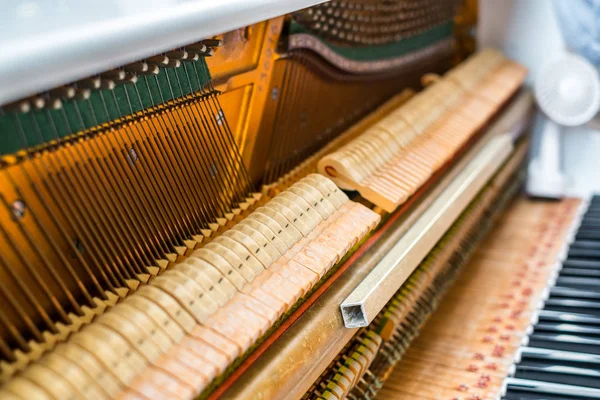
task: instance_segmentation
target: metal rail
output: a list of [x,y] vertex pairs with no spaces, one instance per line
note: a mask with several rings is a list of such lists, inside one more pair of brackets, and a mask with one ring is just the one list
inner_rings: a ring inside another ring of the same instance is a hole
[[376,266],[340,305],[342,315],[346,328],[355,328],[367,326],[396,292],[454,222],[465,208],[470,203],[513,151],[513,139],[505,133],[491,139],[482,150],[461,172],[441,194],[430,207],[411,227]]

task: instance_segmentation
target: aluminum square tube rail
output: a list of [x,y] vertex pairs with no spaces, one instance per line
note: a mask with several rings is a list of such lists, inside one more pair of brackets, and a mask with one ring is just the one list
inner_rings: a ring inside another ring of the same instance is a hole
[[482,150],[460,173],[392,248],[388,253],[350,294],[342,303],[340,307],[346,328],[355,328],[367,326],[387,303],[469,204],[506,160],[513,150],[513,139],[507,134],[502,134],[491,139]]

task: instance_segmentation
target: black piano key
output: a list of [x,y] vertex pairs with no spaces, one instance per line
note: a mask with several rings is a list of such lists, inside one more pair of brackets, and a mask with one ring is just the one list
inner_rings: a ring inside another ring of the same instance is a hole
[[[586,222],[584,221],[577,230],[576,234],[581,233],[592,233],[597,232],[599,228],[600,230],[600,225],[593,223]],[[586,239],[577,239],[577,237],[575,241],[577,241],[598,242],[598,240],[592,238]]]
[[581,249],[600,250],[600,241],[581,241],[575,240],[570,244],[570,248],[579,249]]
[[596,327],[583,325],[549,322],[542,322],[535,325],[534,330],[536,332],[571,334],[580,336],[596,338],[600,339],[600,327]]
[[580,224],[580,228],[582,226],[595,226],[600,225],[600,214],[597,212],[593,212],[595,213],[590,213],[584,216]]
[[[515,389],[510,389],[500,400],[573,400],[572,398],[551,394],[547,394],[543,395],[529,392],[525,392]],[[589,398],[580,398],[574,400],[589,400]]]
[[587,277],[600,278],[600,269],[596,270],[597,269],[576,268],[566,267],[568,268],[563,267],[559,272],[559,276],[563,276],[568,277],[568,276],[579,277]]
[[571,259],[585,259],[600,260],[600,249],[578,248],[571,246],[568,252],[567,257]]
[[596,339],[586,338],[579,336],[563,334],[537,333],[535,332],[529,336],[528,346],[533,347],[537,347],[549,349],[592,354],[600,355],[600,339]]
[[578,288],[588,290],[600,290],[600,279],[590,278],[575,277],[571,277],[565,276],[566,277],[559,276],[556,281],[556,285],[574,288]]
[[600,240],[600,231],[598,230],[587,230],[583,229],[585,230],[579,230],[575,236],[576,240]]
[[531,363],[527,365],[523,363],[517,366],[514,376],[517,378],[556,383],[596,388],[600,388],[600,370],[589,369],[585,368],[557,365],[546,365],[542,363],[537,364]]
[[540,363],[547,365],[558,365],[600,370],[600,356],[591,354],[578,353],[531,347],[520,347],[515,358],[519,360],[519,365],[537,365]]
[[558,299],[554,298],[548,298],[545,302],[544,309],[556,311],[590,314],[600,316],[600,302],[591,300]]
[[565,399],[574,400],[600,399],[600,389],[569,385],[545,382],[516,378],[507,378],[504,383],[504,393],[503,398],[510,400],[528,400],[533,399],[540,400],[544,399],[553,400],[561,400]]
[[584,232],[591,232],[595,233],[600,231],[600,224],[595,223],[588,219],[588,220],[584,219],[581,223],[577,230],[577,233]]
[[600,300],[600,292],[581,290],[564,287],[556,286],[551,288],[549,293],[551,298],[564,298],[581,299]]
[[571,323],[581,325],[600,326],[600,317],[594,315],[581,313],[568,313],[556,311],[548,310],[542,310],[538,312],[538,323],[543,321],[554,322],[558,322]]
[[564,268],[583,268],[596,269],[600,269],[600,261],[590,260],[571,259],[567,258],[562,264],[563,269]]
[[549,295],[544,304],[544,309],[537,312],[537,322],[528,338],[528,346],[519,350],[513,378],[508,378],[505,383],[504,399],[517,400],[600,399],[600,196],[595,196],[591,202],[581,222],[574,241],[570,246],[553,288],[549,289]]

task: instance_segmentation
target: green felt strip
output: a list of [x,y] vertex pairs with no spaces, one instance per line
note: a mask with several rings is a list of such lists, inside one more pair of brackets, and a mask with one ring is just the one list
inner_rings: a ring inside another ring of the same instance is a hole
[[160,69],[159,75],[139,76],[137,82],[117,86],[114,90],[94,90],[88,100],[64,100],[62,109],[33,111],[26,113],[8,112],[0,113],[0,155],[10,154],[22,149],[41,145],[49,141],[68,136],[121,118],[166,102],[198,91],[211,80],[205,60],[202,58],[195,62],[184,62],[180,68]]

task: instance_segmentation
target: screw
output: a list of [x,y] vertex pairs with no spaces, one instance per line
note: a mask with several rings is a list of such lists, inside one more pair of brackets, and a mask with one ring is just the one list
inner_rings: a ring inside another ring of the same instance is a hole
[[13,219],[18,220],[22,219],[25,213],[26,209],[26,204],[23,200],[17,199],[19,200],[15,200],[12,204],[11,209],[13,215]]

